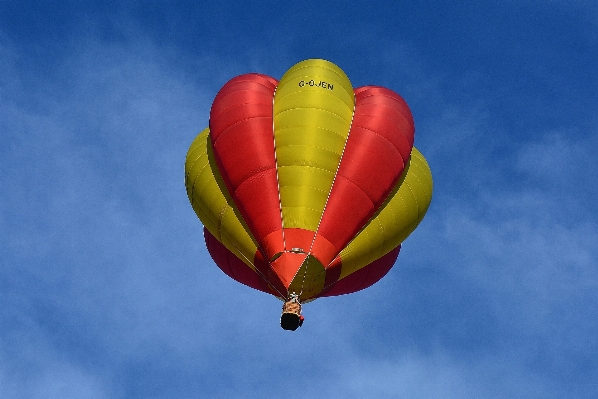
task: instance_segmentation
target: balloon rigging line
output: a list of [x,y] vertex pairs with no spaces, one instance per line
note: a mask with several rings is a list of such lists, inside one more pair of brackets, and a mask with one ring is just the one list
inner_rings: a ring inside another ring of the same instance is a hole
[[[259,269],[256,264],[255,266],[254,264],[254,269],[261,278],[280,295],[282,298],[287,299],[286,296],[281,293],[274,284],[271,283],[266,277]],[[229,241],[233,247],[237,250],[239,254],[249,262],[249,264],[252,264],[251,260],[237,247],[233,241],[229,237]],[[221,235],[223,235],[221,231],[219,230]]]

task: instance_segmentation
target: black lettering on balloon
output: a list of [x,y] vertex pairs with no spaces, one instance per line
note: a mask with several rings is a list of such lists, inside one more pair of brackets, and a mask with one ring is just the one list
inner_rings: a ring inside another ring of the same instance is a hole
[[327,90],[331,90],[332,91],[334,89],[333,84],[323,81],[319,81],[317,82],[312,79],[308,81],[306,81],[302,80],[298,82],[299,87],[303,87],[307,85],[311,87],[319,87]]

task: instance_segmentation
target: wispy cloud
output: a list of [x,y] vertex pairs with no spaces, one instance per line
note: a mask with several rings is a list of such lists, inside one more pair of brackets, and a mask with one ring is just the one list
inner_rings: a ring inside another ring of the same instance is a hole
[[[541,124],[532,132],[513,131],[513,122],[494,110],[507,97],[515,103],[517,95],[485,91],[489,78],[480,67],[439,70],[415,39],[394,39],[390,33],[373,46],[382,56],[349,65],[356,84],[392,84],[409,99],[416,116],[416,143],[431,164],[436,188],[428,216],[404,245],[397,264],[386,278],[366,291],[343,297],[321,299],[305,306],[306,324],[292,336],[278,327],[279,301],[231,281],[213,264],[204,248],[200,225],[188,203],[183,185],[183,161],[192,138],[207,125],[209,106],[220,85],[236,74],[255,70],[267,73],[283,72],[300,54],[326,50],[325,44],[298,49],[302,32],[276,40],[297,46],[275,56],[267,44],[257,44],[241,56],[205,50],[186,51],[157,40],[132,22],[119,40],[101,40],[100,27],[68,43],[52,61],[51,69],[5,35],[0,42],[0,215],[0,303],[0,396],[23,398],[47,396],[87,398],[287,396],[290,382],[299,384],[298,397],[403,397],[550,398],[595,396],[597,372],[597,243],[595,140],[590,120],[584,125],[565,119],[549,129]],[[335,54],[343,61],[353,59],[349,37]],[[518,101],[516,118],[524,114],[528,104]],[[373,69],[382,82],[359,71]],[[274,36],[276,26],[265,33]]]

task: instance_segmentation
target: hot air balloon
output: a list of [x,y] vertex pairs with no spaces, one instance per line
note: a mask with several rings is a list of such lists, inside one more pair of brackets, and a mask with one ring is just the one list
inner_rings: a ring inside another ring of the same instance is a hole
[[209,125],[193,141],[187,154],[185,166],[185,184],[192,207],[204,226],[204,236],[207,248],[216,264],[229,276],[239,282],[284,300],[281,322],[282,328],[294,330],[302,323],[301,304],[320,297],[347,294],[367,288],[382,278],[395,263],[402,243],[422,220],[430,204],[432,193],[432,173],[423,155],[414,147],[414,123],[408,104],[392,90],[378,86],[365,86],[354,89],[345,73],[336,65],[326,60],[311,59],[300,62],[289,69],[279,81],[267,75],[253,73],[237,76],[226,83],[217,94],[211,107]]

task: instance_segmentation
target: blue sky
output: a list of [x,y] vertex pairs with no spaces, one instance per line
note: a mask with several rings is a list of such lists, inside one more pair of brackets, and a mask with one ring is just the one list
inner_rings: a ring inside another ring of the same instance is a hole
[[[287,398],[291,392],[297,398],[595,398],[598,394],[598,167],[594,159],[598,145],[598,3],[590,1],[404,2],[287,2],[266,0],[241,2],[0,2],[0,398]],[[207,126],[210,105],[219,88],[234,75],[257,71],[278,78],[293,64],[307,58],[325,58],[341,66],[355,85],[383,84],[401,94],[411,106],[416,125],[416,145],[428,159],[436,183],[432,204],[421,226],[405,242],[397,264],[383,280],[367,290],[348,296],[321,299],[305,306],[306,325],[293,334],[279,328],[280,301],[230,280],[213,264],[203,244],[202,229],[187,200],[183,181],[185,152],[196,134]]]

